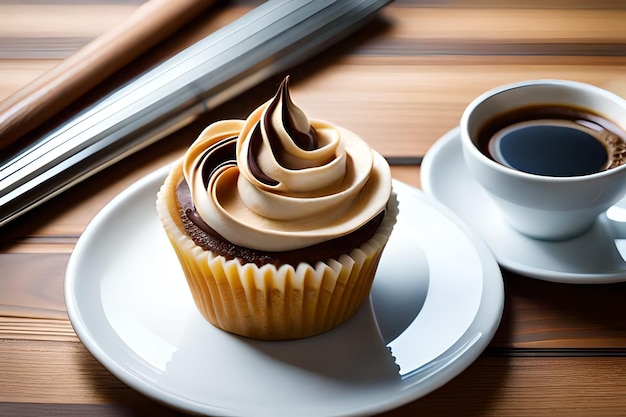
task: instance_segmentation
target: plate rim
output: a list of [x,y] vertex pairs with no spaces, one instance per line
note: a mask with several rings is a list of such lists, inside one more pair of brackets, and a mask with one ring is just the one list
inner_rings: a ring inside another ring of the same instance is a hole
[[[394,179],[394,185],[417,194],[422,204],[428,204],[438,211],[464,233],[476,251],[483,269],[481,298],[478,310],[469,327],[461,338],[473,327],[484,327],[474,349],[465,355],[465,365],[448,367],[428,389],[419,391],[413,396],[401,395],[397,393],[386,401],[373,404],[365,409],[353,409],[351,413],[367,414],[387,411],[422,397],[437,389],[458,375],[480,356],[495,334],[501,320],[504,306],[504,285],[499,267],[492,253],[479,235],[451,210],[444,205],[415,187]],[[172,166],[169,164],[145,176],[129,186],[113,198],[92,220],[87,226],[78,241],[67,265],[64,288],[66,306],[72,325],[80,340],[98,361],[116,377],[134,389],[156,400],[178,409],[199,413],[219,413],[215,405],[200,402],[186,398],[182,400],[179,395],[167,392],[155,385],[150,384],[118,362],[97,342],[97,337],[85,322],[74,290],[78,279],[77,270],[80,258],[87,249],[83,236],[90,236],[91,230],[95,228],[128,197],[148,186],[157,178],[163,178]],[[490,300],[486,303],[485,294],[487,286],[491,290]],[[237,410],[223,409],[223,415],[231,415]],[[448,352],[455,344],[440,354]]]

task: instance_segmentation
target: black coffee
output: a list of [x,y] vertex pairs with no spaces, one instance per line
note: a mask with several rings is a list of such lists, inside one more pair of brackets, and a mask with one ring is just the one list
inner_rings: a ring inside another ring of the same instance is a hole
[[626,132],[605,118],[587,110],[571,107],[538,105],[519,108],[497,116],[485,123],[478,132],[478,143],[481,151],[495,161],[520,171],[547,176],[574,176],[590,174],[623,164],[626,160]]

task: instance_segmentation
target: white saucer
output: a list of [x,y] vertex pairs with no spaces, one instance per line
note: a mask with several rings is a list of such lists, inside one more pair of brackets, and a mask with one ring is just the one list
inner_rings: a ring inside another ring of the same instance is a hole
[[[604,214],[588,232],[576,238],[559,242],[541,241],[524,236],[510,227],[503,219],[500,213],[481,186],[471,177],[464,164],[458,127],[447,133],[430,148],[423,160],[421,168],[421,184],[426,193],[436,198],[456,213],[478,232],[492,250],[500,265],[512,271],[534,278],[550,281],[566,283],[606,283],[626,281],[626,265],[622,253],[626,254],[626,234],[619,232],[614,227],[616,223],[609,221]],[[616,205],[626,207],[626,200],[622,200]]]
[[94,218],[77,244],[67,267],[65,290],[67,309],[74,328],[89,351],[119,379],[141,392],[170,405],[194,413],[216,415],[292,416],[365,415],[392,409],[431,392],[459,374],[477,358],[491,340],[500,321],[504,299],[502,277],[495,259],[481,239],[450,211],[415,188],[396,182],[401,214],[378,271],[371,298],[348,322],[323,335],[295,341],[265,342],[235,336],[216,329],[203,319],[195,308],[177,260],[156,216],[155,196],[169,169],[165,168],[146,177],[119,195]]

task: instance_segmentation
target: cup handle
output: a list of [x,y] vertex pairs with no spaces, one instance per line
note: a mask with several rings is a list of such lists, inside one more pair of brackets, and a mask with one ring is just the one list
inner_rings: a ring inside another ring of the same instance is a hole
[[615,205],[607,210],[603,215],[608,219],[608,222],[613,232],[615,239],[626,239],[626,207],[622,207]]

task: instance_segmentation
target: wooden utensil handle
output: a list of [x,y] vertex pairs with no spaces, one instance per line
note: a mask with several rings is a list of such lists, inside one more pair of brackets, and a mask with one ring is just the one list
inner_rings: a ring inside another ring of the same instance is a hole
[[125,66],[141,54],[183,26],[210,6],[215,0],[150,0],[141,6],[127,19],[112,29],[88,44],[55,67],[0,103],[0,150],[16,141],[21,137],[59,112],[106,78]]

